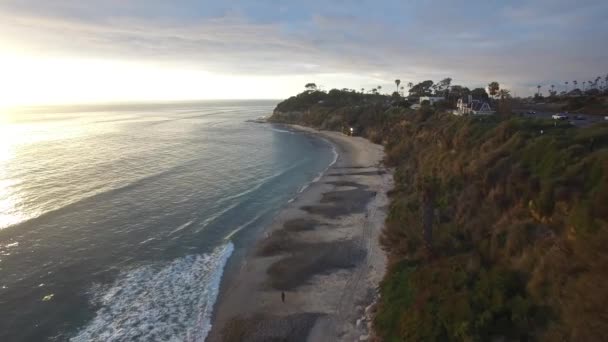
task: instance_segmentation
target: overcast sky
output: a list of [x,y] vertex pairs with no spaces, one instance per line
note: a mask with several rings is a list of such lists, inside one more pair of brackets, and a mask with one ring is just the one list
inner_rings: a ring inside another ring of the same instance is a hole
[[305,82],[315,82],[326,88],[371,88],[379,85],[392,90],[394,78],[400,78],[403,83],[452,77],[453,83],[476,87],[495,80],[519,95],[528,95],[536,90],[536,84],[563,86],[565,80],[583,82],[608,73],[608,0],[472,1],[444,0],[411,1],[321,0],[297,1],[247,0],[243,1],[77,0],[0,0],[0,90],[5,102],[40,102],[215,98],[283,98],[301,90]]

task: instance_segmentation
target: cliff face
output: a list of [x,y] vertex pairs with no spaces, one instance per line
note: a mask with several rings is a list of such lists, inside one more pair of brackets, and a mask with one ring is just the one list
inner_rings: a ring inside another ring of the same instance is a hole
[[283,112],[278,110],[274,110],[273,113],[272,117],[271,117],[273,122],[288,123],[294,123],[294,124],[302,121],[302,116],[303,118],[304,112],[302,111],[291,111]]
[[337,130],[344,126],[355,127],[360,134],[385,145],[387,164],[395,168],[395,188],[392,193],[390,212],[381,241],[389,254],[390,265],[381,289],[382,297],[375,323],[376,332],[386,340],[489,340],[496,338],[539,340],[602,340],[608,328],[606,304],[608,297],[608,210],[608,124],[580,129],[547,121],[513,118],[464,118],[435,112],[427,108],[417,111],[387,105],[381,101],[353,101],[337,104],[312,102],[305,106],[300,98],[298,111],[291,111],[290,103],[279,105],[270,121],[292,123]]

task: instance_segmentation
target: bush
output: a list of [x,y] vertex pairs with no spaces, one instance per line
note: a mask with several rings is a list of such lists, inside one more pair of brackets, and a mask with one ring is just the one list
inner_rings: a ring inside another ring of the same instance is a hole
[[[425,106],[416,111],[388,105],[376,95],[351,96],[337,92],[332,94],[349,105],[319,104],[314,101],[314,94],[306,94],[278,107],[304,108],[307,114],[293,117],[303,124],[334,127],[340,122],[357,128],[363,135],[385,146],[385,163],[394,168],[395,189],[390,194],[391,202],[381,242],[389,257],[389,267],[381,286],[382,298],[374,323],[377,333],[387,341],[418,340],[464,341],[507,340],[593,340],[605,325],[596,299],[608,298],[608,272],[608,253],[605,248],[608,234],[608,123],[581,129],[548,120],[532,120],[505,116],[475,117],[455,117]],[[424,217],[430,220],[433,239],[425,244],[422,234]],[[420,186],[425,179],[433,179],[432,196],[428,197],[429,187]],[[594,310],[580,309],[580,303]],[[433,205],[425,206],[425,197]]]

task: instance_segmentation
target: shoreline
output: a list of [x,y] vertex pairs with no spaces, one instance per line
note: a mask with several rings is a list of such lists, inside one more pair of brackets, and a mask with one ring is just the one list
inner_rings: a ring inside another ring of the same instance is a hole
[[211,330],[207,341],[260,341],[275,338],[290,341],[322,341],[359,340],[360,337],[369,338],[369,324],[366,318],[377,295],[377,287],[385,272],[386,258],[379,245],[379,236],[385,221],[388,203],[386,192],[392,188],[392,174],[381,166],[384,148],[361,137],[350,137],[334,131],[319,131],[305,127],[291,125],[288,126],[305,134],[312,134],[331,142],[338,156],[320,176],[318,180],[312,182],[280,211],[269,226],[264,229],[230,274],[225,274],[215,306]]

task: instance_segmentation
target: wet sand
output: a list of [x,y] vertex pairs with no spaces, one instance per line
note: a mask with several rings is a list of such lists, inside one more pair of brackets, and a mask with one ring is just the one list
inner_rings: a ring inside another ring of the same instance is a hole
[[386,194],[392,187],[392,175],[381,166],[383,148],[360,137],[349,137],[337,132],[319,131],[297,126],[292,126],[309,134],[317,134],[333,143],[339,154],[337,161],[317,182],[313,183],[282,211],[277,216],[245,258],[240,268],[223,281],[209,341],[352,341],[366,338],[370,324],[361,318],[365,316],[365,309],[375,300],[376,290],[385,270],[385,256],[379,245],[378,238],[386,216],[388,201]]

